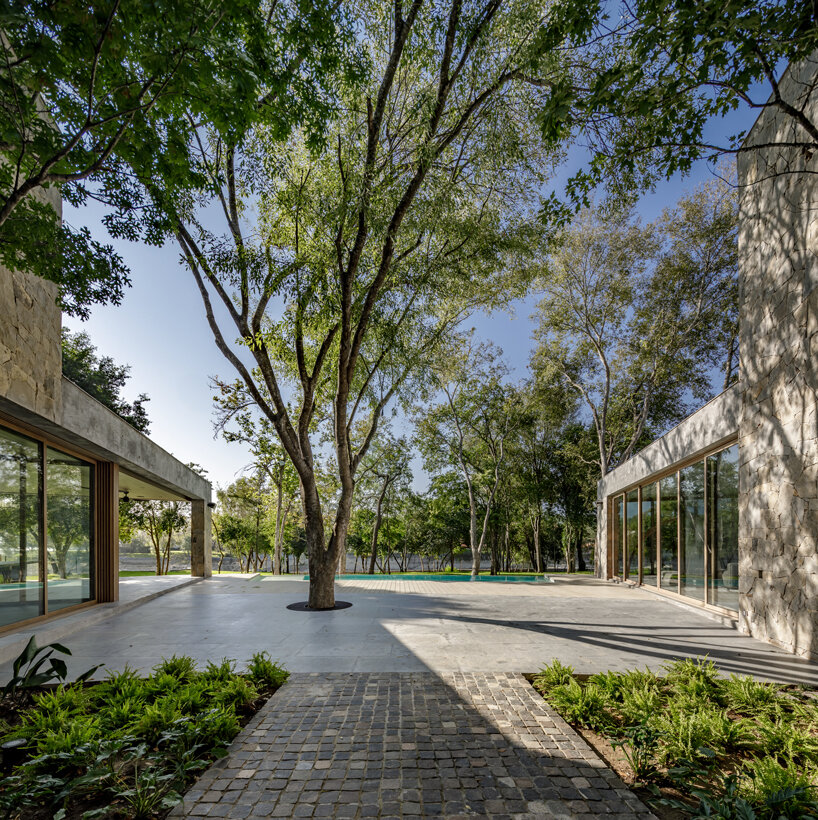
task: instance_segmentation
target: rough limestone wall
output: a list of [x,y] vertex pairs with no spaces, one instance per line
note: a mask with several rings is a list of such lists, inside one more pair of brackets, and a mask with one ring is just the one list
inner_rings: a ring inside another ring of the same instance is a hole
[[[739,252],[741,277],[740,332],[743,395],[740,428],[740,627],[749,633],[802,655],[818,656],[818,420],[818,194],[818,158],[797,150],[767,148],[739,153],[740,221]],[[805,105],[813,122],[818,122],[818,94],[811,91],[818,78],[818,56],[790,69],[782,84],[783,98]],[[747,146],[797,136],[793,120],[766,108],[748,137]]]
[[10,271],[0,265],[0,396],[57,423],[61,417],[61,346],[60,342],[61,314],[56,304],[57,287],[52,283],[32,275]]

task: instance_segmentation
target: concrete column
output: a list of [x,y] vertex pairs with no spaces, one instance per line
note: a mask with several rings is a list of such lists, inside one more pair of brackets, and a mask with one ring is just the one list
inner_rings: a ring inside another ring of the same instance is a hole
[[96,597],[98,602],[113,602],[119,600],[118,572],[119,568],[119,473],[117,464],[110,462],[98,462],[95,471],[95,499],[96,583]]
[[204,500],[193,500],[191,504],[191,574],[196,577],[211,577],[212,571],[211,510]]

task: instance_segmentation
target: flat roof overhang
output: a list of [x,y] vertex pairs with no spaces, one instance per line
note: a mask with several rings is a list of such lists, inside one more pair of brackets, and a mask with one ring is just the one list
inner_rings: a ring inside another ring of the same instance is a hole
[[61,420],[59,424],[0,396],[0,411],[10,418],[39,431],[56,441],[62,441],[99,459],[116,463],[120,468],[120,483],[123,490],[131,484],[135,490],[131,497],[174,500],[211,500],[211,485],[207,480],[141,433],[136,430],[112,411],[64,377],[61,386],[62,395]]

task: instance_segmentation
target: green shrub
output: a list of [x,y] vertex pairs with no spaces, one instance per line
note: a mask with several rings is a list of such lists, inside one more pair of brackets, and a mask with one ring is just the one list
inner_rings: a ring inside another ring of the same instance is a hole
[[147,689],[145,680],[139,678],[134,670],[126,666],[121,672],[113,672],[101,683],[94,687],[94,696],[101,703],[110,702],[117,699],[133,699],[145,697]]
[[197,673],[195,661],[188,656],[176,656],[175,654],[168,658],[163,658],[161,662],[153,669],[155,675],[170,675],[179,682],[188,682],[192,680],[196,677]]
[[283,685],[289,677],[289,673],[276,662],[272,661],[267,652],[260,652],[253,655],[246,672],[251,681],[258,687],[263,688],[276,689]]
[[756,720],[759,739],[759,746],[763,749],[765,754],[782,759],[797,759],[818,763],[818,738],[809,726],[805,728],[786,720],[781,719],[773,720],[767,717],[761,717]]
[[574,678],[570,678],[566,684],[553,687],[547,696],[549,701],[554,707],[568,722],[573,723],[597,730],[601,730],[611,726],[613,722],[611,717],[606,710],[608,702],[604,692],[597,685],[589,683],[584,686],[580,685]]
[[255,686],[249,681],[244,678],[236,677],[224,683],[224,684],[214,691],[213,696],[214,702],[221,706],[231,706],[236,709],[243,709],[248,707],[259,697],[259,693]]
[[710,707],[691,712],[674,709],[664,710],[651,722],[662,738],[660,746],[659,758],[661,762],[671,766],[681,761],[703,759],[709,756],[709,752],[720,754],[730,751],[752,746],[754,742],[754,735],[747,720],[733,720],[721,709]]
[[589,677],[588,683],[596,686],[603,692],[610,703],[621,701],[622,691],[625,686],[625,677],[620,673],[610,671],[598,673]]
[[661,694],[656,686],[643,684],[639,687],[629,688],[623,686],[620,692],[621,702],[618,706],[624,725],[629,726],[646,723],[662,709],[662,699]]
[[554,659],[551,664],[543,667],[534,680],[534,685],[541,693],[546,695],[552,689],[558,686],[563,686],[569,683],[573,678],[574,672],[573,667],[561,664],[559,660]]
[[131,733],[137,736],[142,737],[151,745],[155,744],[162,732],[172,725],[180,716],[177,699],[172,696],[159,699],[154,703],[146,704],[140,716],[129,728]]
[[755,808],[775,810],[767,816],[790,818],[799,818],[814,817],[818,806],[815,784],[816,771],[798,765],[792,760],[781,761],[765,756],[746,762],[741,773],[745,775],[740,781],[739,790]]
[[205,671],[201,673],[203,678],[212,682],[220,681],[224,682],[230,680],[236,676],[235,669],[235,661],[230,659],[225,658],[218,665],[208,661]]
[[718,682],[723,705],[735,712],[747,715],[776,715],[781,714],[786,703],[779,697],[777,688],[774,684],[757,681],[750,677],[732,675],[727,679],[723,679]]
[[53,755],[63,753],[71,753],[78,747],[92,744],[100,738],[100,729],[98,719],[84,716],[69,722],[60,729],[41,733],[32,738],[36,747],[37,753],[41,755]]

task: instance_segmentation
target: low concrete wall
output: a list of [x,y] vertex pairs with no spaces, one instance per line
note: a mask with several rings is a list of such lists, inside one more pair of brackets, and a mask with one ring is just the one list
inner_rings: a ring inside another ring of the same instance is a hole
[[597,541],[599,559],[596,574],[600,577],[607,577],[607,507],[606,500],[609,496],[632,486],[653,475],[729,441],[738,435],[741,411],[742,388],[740,384],[736,384],[716,397],[663,436],[650,444],[626,462],[608,473],[598,484],[598,518]]

